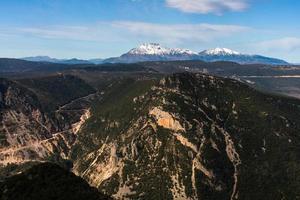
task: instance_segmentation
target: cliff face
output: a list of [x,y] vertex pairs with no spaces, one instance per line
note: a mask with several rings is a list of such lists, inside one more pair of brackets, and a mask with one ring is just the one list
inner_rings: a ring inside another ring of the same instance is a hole
[[[37,82],[25,82],[25,88],[18,83],[2,79],[0,83],[1,101],[1,131],[0,162],[2,168],[10,163],[21,165],[33,161],[43,162],[51,160],[58,163],[61,159],[69,159],[73,161],[73,172],[104,193],[117,199],[268,199],[300,199],[300,160],[299,136],[300,126],[300,100],[263,94],[237,81],[207,75],[183,73],[165,77],[159,81],[149,78],[116,78],[106,85],[104,90],[99,93],[86,93],[86,89],[71,98],[59,87],[49,88],[49,79],[42,85]],[[55,95],[59,101],[52,104],[50,112],[42,99],[46,99],[52,93],[48,91],[58,91]],[[68,90],[68,94],[78,87],[90,88],[74,78],[58,77],[74,83]],[[64,102],[59,93],[68,97],[68,101]]]
[[[236,81],[198,74],[177,74],[163,79],[158,83],[145,84],[138,81],[122,84],[114,89],[101,101],[91,109],[91,117],[86,123],[79,134],[78,140],[72,151],[71,157],[74,162],[74,172],[105,193],[117,198],[140,199],[285,199],[293,199],[298,198],[300,185],[295,180],[300,177],[299,148],[300,112],[300,102],[296,100],[264,95]],[[290,180],[289,185],[284,181],[277,180]],[[112,100],[110,96],[118,97]],[[296,179],[291,178],[292,173]]]
[[5,166],[9,164],[20,164],[32,161],[39,161],[63,159],[67,159],[70,148],[75,141],[76,135],[82,124],[89,115],[88,109],[78,110],[73,110],[73,113],[66,111],[62,108],[55,112],[46,111],[41,104],[41,102],[36,93],[22,86],[18,83],[3,79],[0,79],[0,92],[1,98],[0,102],[1,110],[0,115],[1,119],[0,130],[0,165]]

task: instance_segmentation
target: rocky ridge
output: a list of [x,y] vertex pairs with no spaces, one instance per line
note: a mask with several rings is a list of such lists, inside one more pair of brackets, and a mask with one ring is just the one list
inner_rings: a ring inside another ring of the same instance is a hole
[[89,112],[88,108],[76,110],[76,115],[73,114],[75,110],[64,110],[64,107],[69,105],[69,103],[62,107],[54,113],[52,113],[45,111],[40,103],[39,98],[31,91],[26,88],[21,86],[17,83],[8,80],[2,79],[0,84],[1,88],[1,133],[0,160],[0,166],[6,166],[10,164],[23,164],[27,162],[37,161],[44,162],[50,160],[57,161],[61,159],[68,159],[69,152],[76,139],[76,135],[82,125],[89,116]]
[[[164,77],[159,81],[155,79],[141,79],[125,78],[113,81],[99,97],[97,93],[76,99],[61,106],[52,114],[44,112],[35,94],[14,82],[3,79],[1,86],[2,99],[1,104],[3,120],[2,158],[2,166],[10,162],[18,164],[29,161],[48,161],[59,162],[59,159],[70,159],[73,163],[73,172],[84,179],[103,193],[116,199],[289,199],[296,199],[300,197],[298,183],[300,164],[297,158],[299,157],[300,100],[263,94],[238,81],[201,74],[182,73]],[[87,109],[79,109],[81,104]],[[75,111],[81,113],[74,116]]]
[[[281,197],[296,197],[300,195],[284,185],[278,184],[274,187],[273,179],[289,176],[284,167],[276,169],[271,168],[266,173],[262,167],[266,164],[270,166],[276,166],[278,161],[283,166],[287,166],[292,163],[299,167],[299,162],[291,157],[284,161],[280,159],[284,152],[278,153],[279,148],[295,148],[298,141],[299,120],[289,113],[289,109],[299,109],[299,101],[286,100],[261,94],[237,81],[199,74],[177,74],[161,80],[159,84],[154,84],[151,89],[125,98],[132,98],[131,102],[127,104],[132,114],[126,119],[113,118],[109,110],[103,113],[93,113],[90,119],[83,128],[75,148],[76,150],[72,158],[74,162],[74,172],[105,193],[119,199],[260,199],[264,197],[279,199]],[[100,129],[88,127],[99,120],[103,121]],[[295,151],[288,151],[290,156],[299,154]],[[260,189],[261,185],[266,185],[268,189]],[[290,186],[299,187],[294,181]],[[277,187],[281,188],[280,192],[275,189]],[[94,141],[87,142],[92,137]],[[272,177],[268,182],[266,177]],[[78,152],[79,146],[83,150]],[[300,175],[294,171],[297,177]],[[262,173],[266,175],[261,178]],[[282,108],[278,109],[279,104]]]

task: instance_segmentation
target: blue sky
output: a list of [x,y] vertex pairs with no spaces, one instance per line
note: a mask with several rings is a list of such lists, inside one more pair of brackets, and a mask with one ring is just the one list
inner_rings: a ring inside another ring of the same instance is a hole
[[201,51],[208,48],[225,47],[244,53],[264,55],[286,59],[287,61],[300,63],[300,1],[290,0],[25,0],[0,0],[0,57],[21,57],[37,55],[46,55],[59,58],[102,58],[119,55],[144,42],[156,42],[168,47],[177,47],[186,48],[196,51]]

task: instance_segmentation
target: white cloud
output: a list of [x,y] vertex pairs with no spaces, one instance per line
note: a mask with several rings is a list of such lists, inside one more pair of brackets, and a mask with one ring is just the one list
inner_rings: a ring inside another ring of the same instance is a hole
[[19,34],[27,36],[51,39],[76,40],[81,41],[110,42],[115,42],[134,41],[138,42],[149,41],[158,42],[166,44],[182,44],[190,42],[194,43],[197,42],[208,42],[216,39],[228,37],[251,29],[248,27],[233,25],[203,24],[160,24],[129,21],[116,21],[114,22],[101,22],[93,25],[85,26],[62,26],[40,27],[28,27],[18,28],[12,31],[15,34]]
[[119,39],[117,31],[111,29],[109,23],[98,23],[98,24],[86,26],[82,25],[82,26],[55,26],[33,27],[24,27],[15,29],[15,34],[22,34],[28,36],[43,38],[50,39],[58,39],[71,40],[86,41],[103,42],[108,40],[113,43],[114,38]]
[[199,24],[159,24],[139,22],[122,21],[113,23],[113,26],[122,29],[126,30],[138,37],[144,38],[151,38],[156,41],[161,41],[165,43],[177,43],[192,42],[190,41],[197,42],[207,42],[215,39],[222,38],[246,31],[251,29],[243,26],[230,25],[226,25],[206,24],[205,23]]
[[300,50],[300,38],[294,37],[285,37],[283,38],[277,39],[260,42],[257,44],[256,45],[261,49],[264,51],[284,51],[291,52],[296,50]]
[[247,0],[166,0],[166,3],[168,7],[174,8],[184,12],[191,13],[198,13],[203,14],[212,13],[220,15],[221,14],[225,11],[242,11],[246,9],[248,7]]

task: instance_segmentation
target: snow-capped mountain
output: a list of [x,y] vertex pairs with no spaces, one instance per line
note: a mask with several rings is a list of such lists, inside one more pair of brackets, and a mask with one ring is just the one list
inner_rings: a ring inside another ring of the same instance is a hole
[[163,55],[177,55],[181,54],[192,55],[197,55],[197,53],[187,49],[183,49],[177,48],[174,49],[170,48],[166,48],[159,45],[161,44],[153,43],[148,43],[150,44],[145,43],[136,48],[130,50],[127,54],[136,55],[158,55],[156,56]]
[[283,60],[274,58],[267,57],[259,55],[251,55],[240,53],[236,51],[226,48],[218,48],[206,50],[202,51],[198,53],[190,50],[189,49],[171,48],[164,47],[159,44],[155,43],[146,43],[132,49],[119,57],[114,57],[106,59],[92,59],[88,60],[70,59],[59,59],[51,58],[47,56],[42,56],[22,58],[24,60],[38,62],[48,62],[64,64],[90,64],[113,63],[131,63],[151,61],[172,61],[195,60],[199,60],[207,62],[226,61],[235,62],[241,64],[257,64],[280,65],[288,65],[289,63]]
[[214,48],[216,49],[205,50],[199,53],[198,59],[201,60],[208,62],[225,61],[235,62],[241,64],[259,64],[278,65],[285,65],[289,64],[289,63],[283,60],[263,56],[259,55],[255,55],[243,54],[233,50],[226,48]]
[[103,61],[109,63],[131,63],[149,61],[164,61],[187,60],[200,60],[208,62],[224,61],[228,61],[243,64],[258,64],[281,65],[285,65],[289,64],[286,61],[274,58],[271,58],[258,55],[253,55],[243,54],[233,50],[226,48],[218,48],[201,51],[200,54],[187,49],[171,48],[162,47],[162,46],[156,43],[150,43],[148,44],[143,44],[136,48],[132,49],[128,52],[124,54],[119,57],[110,58]]
[[196,60],[198,56],[198,53],[187,49],[173,48],[169,48],[163,47],[159,44],[155,43],[151,43],[147,44],[143,44],[136,48],[131,49],[130,51],[118,57],[111,58],[104,60],[104,62],[111,63],[133,63],[137,62],[154,61],[165,61],[186,60]]
[[232,50],[227,48],[219,48],[218,46],[218,48],[207,50],[205,50],[199,53],[201,55],[225,55],[223,56],[228,55],[241,55],[241,53]]

